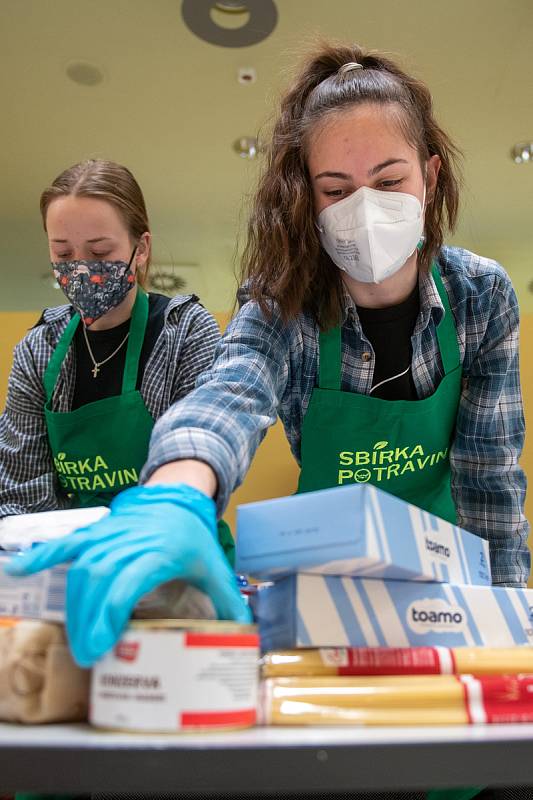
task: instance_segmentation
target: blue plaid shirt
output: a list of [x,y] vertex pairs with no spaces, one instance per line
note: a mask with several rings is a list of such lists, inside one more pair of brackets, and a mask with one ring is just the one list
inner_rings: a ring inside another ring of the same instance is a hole
[[[460,526],[489,540],[494,584],[525,585],[531,562],[527,545],[528,524],[523,513],[526,484],[525,476],[518,464],[525,432],[519,375],[518,346],[519,316],[516,296],[506,272],[495,262],[460,249],[444,247],[437,258],[455,319],[463,366],[463,385],[454,438],[450,451],[453,494]],[[233,490],[240,484],[267,429],[280,415],[293,455],[299,463],[302,424],[318,374],[318,327],[310,317],[302,314],[285,324],[275,308],[271,320],[264,317],[256,303],[241,295],[244,304],[218,345],[213,366],[198,379],[196,389],[170,409],[155,425],[148,461],[141,479],[145,479],[159,466],[176,459],[195,458],[210,464],[218,476],[218,510],[222,513]],[[420,400],[433,394],[444,375],[435,329],[444,312],[433,278],[425,273],[419,277],[420,312],[412,337],[412,375]],[[342,391],[369,394],[375,363],[371,345],[363,333],[353,301],[346,294],[342,330]]]

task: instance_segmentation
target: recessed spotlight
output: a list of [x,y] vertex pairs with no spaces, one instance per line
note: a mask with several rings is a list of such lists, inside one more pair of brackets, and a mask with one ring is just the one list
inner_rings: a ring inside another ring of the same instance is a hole
[[533,142],[525,142],[523,143],[519,143],[514,146],[511,151],[511,157],[516,164],[519,164],[533,162]]
[[174,274],[169,270],[158,270],[160,271],[150,273],[148,279],[150,288],[158,292],[172,295],[181,292],[186,288],[187,284],[186,280],[182,277]]
[[80,85],[91,87],[101,84],[104,81],[105,75],[102,69],[98,66],[89,62],[83,61],[72,61],[67,66],[65,71],[70,80]]
[[220,0],[214,3],[214,6],[216,9],[225,13],[245,13],[248,11],[246,3],[241,0]]
[[251,67],[242,67],[238,69],[237,78],[239,83],[244,85],[248,84],[255,83],[257,79],[257,74],[255,68]]
[[258,154],[264,152],[264,147],[261,145],[256,137],[241,137],[234,141],[233,146],[234,151],[242,158],[248,159],[252,159],[256,158]]
[[183,21],[190,31],[204,41],[216,45],[226,47],[248,47],[263,41],[270,35],[277,25],[278,13],[274,0],[183,0],[181,9]]

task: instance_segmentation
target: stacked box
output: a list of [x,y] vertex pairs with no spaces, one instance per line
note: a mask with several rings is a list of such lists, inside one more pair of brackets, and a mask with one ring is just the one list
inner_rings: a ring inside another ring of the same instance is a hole
[[488,543],[483,539],[370,485],[353,485],[238,506],[237,522],[236,571],[264,579],[274,579],[297,572],[407,580],[444,582],[479,585],[491,585]]
[[366,483],[240,506],[238,510],[237,568],[256,577],[274,580],[274,584],[258,591],[253,604],[260,627],[263,650],[299,647],[339,647],[484,646],[503,647],[533,644],[533,590],[491,587],[488,542]]
[[[515,645],[533,645],[533,590],[491,587],[488,542],[368,484],[338,488],[238,507],[237,570],[269,580],[250,599],[259,627],[263,652],[261,714],[267,725],[438,725],[533,721],[532,675],[519,675],[533,663],[533,651]],[[481,667],[486,675],[475,678],[467,672],[473,666]],[[483,658],[485,647],[494,648]]]
[[533,645],[533,590],[410,582],[298,574],[290,576],[260,590],[254,599],[254,610],[259,624],[263,651],[302,647],[393,647],[438,646],[452,647],[473,646],[506,647],[517,645]]
[[64,618],[65,586],[67,566],[62,565],[27,576],[19,577],[13,577],[5,574],[4,567],[14,556],[0,554],[0,617],[10,617],[34,619],[62,622]]

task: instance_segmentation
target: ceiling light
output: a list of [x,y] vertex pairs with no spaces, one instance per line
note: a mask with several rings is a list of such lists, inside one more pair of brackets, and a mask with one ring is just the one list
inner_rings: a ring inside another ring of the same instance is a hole
[[245,13],[248,11],[246,3],[241,0],[220,0],[214,3],[214,7],[220,11],[227,13]]
[[149,274],[148,280],[150,289],[165,294],[173,295],[181,292],[186,288],[187,284],[186,280],[180,276],[176,275],[170,270],[159,270],[159,271]]
[[[266,39],[276,27],[278,16],[277,8],[273,0],[182,0],[182,18],[189,30],[201,39],[211,44],[226,47],[246,47],[254,45]],[[216,14],[227,14],[228,18],[242,16],[243,24],[237,27],[218,24]]]
[[185,263],[158,263],[152,264],[149,270],[147,280],[147,288],[170,296],[192,290],[199,291],[201,282],[200,268],[198,263],[189,262]]
[[102,69],[96,65],[85,61],[72,61],[67,66],[65,71],[70,80],[80,85],[91,87],[99,84],[104,81],[104,73]]
[[514,162],[517,164],[533,162],[533,142],[526,142],[524,143],[519,143],[514,146],[511,151],[511,156]]
[[255,159],[259,153],[264,152],[264,146],[261,145],[256,137],[248,137],[244,136],[234,141],[233,146],[234,151],[242,158],[249,159]]
[[255,83],[257,79],[257,74],[255,68],[251,67],[242,67],[238,69],[237,78],[238,82],[245,85],[248,84]]

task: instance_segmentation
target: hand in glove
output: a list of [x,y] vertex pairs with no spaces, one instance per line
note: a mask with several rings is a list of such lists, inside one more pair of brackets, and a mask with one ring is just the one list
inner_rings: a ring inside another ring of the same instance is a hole
[[15,556],[6,568],[9,575],[28,575],[66,561],[74,561],[67,574],[66,605],[66,626],[72,652],[80,666],[87,667],[113,647],[127,625],[137,600],[160,584],[173,579],[181,579],[197,587],[211,598],[219,618],[250,622],[250,613],[239,593],[235,578],[218,543],[215,504],[207,495],[185,484],[141,486],[129,489],[116,496],[110,505],[110,514],[101,520],[60,539],[39,545],[22,555]]

